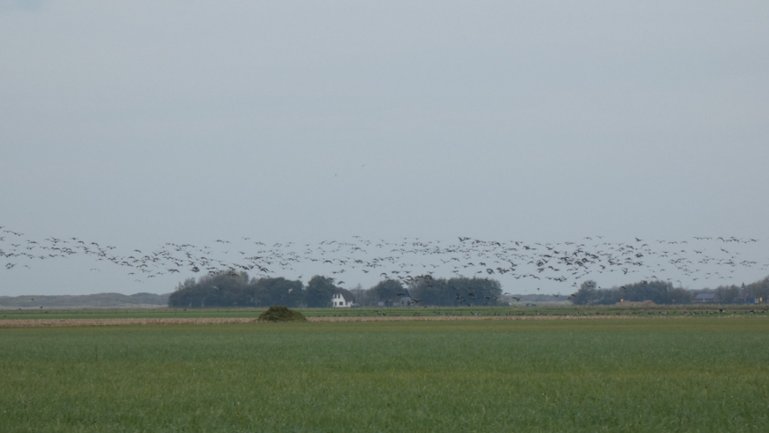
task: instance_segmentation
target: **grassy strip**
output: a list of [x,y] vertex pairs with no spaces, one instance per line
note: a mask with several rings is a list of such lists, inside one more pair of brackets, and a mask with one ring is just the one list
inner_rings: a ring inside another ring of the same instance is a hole
[[[769,315],[769,305],[728,305],[640,306],[581,306],[565,305],[551,306],[536,306],[461,307],[411,307],[334,309],[330,308],[305,308],[295,309],[308,318],[315,317],[414,317],[437,316],[452,317],[475,316],[485,317],[498,316],[694,316],[729,315]],[[0,310],[0,320],[37,319],[110,319],[133,318],[137,319],[178,318],[255,318],[264,312],[267,308],[235,308],[185,309],[160,308],[158,309],[74,309],[52,310]]]
[[0,331],[0,418],[5,432],[339,432],[465,431],[569,432],[720,432],[725,431],[764,432],[769,416],[769,320],[731,317],[654,320],[633,319],[589,321],[410,321],[359,323],[316,323],[97,327],[93,328],[5,329]]

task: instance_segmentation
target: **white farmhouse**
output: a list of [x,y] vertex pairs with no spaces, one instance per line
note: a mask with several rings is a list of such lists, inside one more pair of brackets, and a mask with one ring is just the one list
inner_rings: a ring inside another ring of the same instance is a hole
[[353,306],[353,298],[352,293],[347,290],[339,289],[334,292],[331,299],[332,307],[335,308],[349,308]]

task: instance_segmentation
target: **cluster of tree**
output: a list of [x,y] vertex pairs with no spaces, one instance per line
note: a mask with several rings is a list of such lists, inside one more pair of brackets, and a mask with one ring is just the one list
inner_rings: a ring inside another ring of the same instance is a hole
[[382,281],[368,290],[360,289],[352,290],[355,296],[356,304],[363,306],[392,306],[415,305],[444,306],[462,306],[499,305],[502,293],[501,286],[498,281],[486,278],[452,278],[448,279],[436,278],[427,275],[409,279],[405,285],[401,281],[390,279]]
[[[330,282],[320,277],[312,279],[306,289],[300,281],[293,281],[282,278],[275,278],[249,279],[247,272],[224,272],[214,275],[201,277],[199,280],[189,279],[180,284],[169,297],[168,304],[172,307],[233,307],[282,305],[292,307],[300,306],[306,303],[310,306],[323,306],[308,303],[319,297],[316,292],[327,292]],[[331,294],[328,298],[330,303]]]
[[401,281],[389,279],[382,281],[370,289],[357,288],[352,290],[346,290],[335,285],[334,279],[322,276],[314,276],[305,287],[301,281],[282,278],[250,278],[246,272],[223,272],[218,274],[201,277],[197,280],[189,279],[178,285],[176,289],[169,297],[168,304],[172,307],[200,308],[205,307],[254,307],[280,305],[291,307],[330,307],[333,294],[340,293],[347,299],[354,298],[355,305],[366,306],[394,306],[411,305],[454,306],[497,305],[502,293],[499,281],[483,278],[464,278],[436,279],[429,276],[423,276],[410,279],[405,285]]
[[571,298],[573,303],[579,305],[587,305],[591,304],[608,305],[626,302],[642,302],[649,301],[659,304],[687,304],[693,301],[693,293],[681,288],[674,288],[671,282],[657,281],[645,281],[607,289],[600,289],[594,281],[585,281],[580,288]]
[[703,290],[698,293],[709,294],[712,302],[722,304],[766,303],[769,303],[769,276],[763,279],[747,285],[743,284],[739,286],[734,285],[722,286],[712,290]]
[[712,290],[708,289],[693,291],[674,287],[670,282],[660,281],[643,281],[618,287],[599,289],[594,281],[587,281],[583,283],[578,291],[571,296],[571,301],[578,305],[608,305],[626,302],[645,302],[649,301],[659,304],[686,304],[698,302],[706,302],[724,304],[762,303],[769,302],[769,277],[748,285],[736,286],[723,286]]
[[[277,305],[292,307],[330,307],[332,296],[337,292],[361,306],[399,306],[412,305],[435,306],[467,306],[500,305],[502,296],[501,286],[498,281],[486,278],[434,278],[429,275],[411,278],[404,283],[399,280],[385,279],[369,289],[358,288],[347,290],[337,286],[332,278],[315,275],[306,286],[300,281],[281,278],[249,278],[247,273],[222,272],[214,275],[204,276],[197,280],[189,279],[180,284],[167,300],[170,307],[263,307]],[[669,281],[643,281],[614,288],[599,288],[594,281],[586,281],[570,298],[573,303],[579,305],[610,305],[625,302],[653,302],[657,304],[687,304],[697,302],[710,302],[723,304],[769,302],[769,278],[742,286],[724,286],[711,290],[692,291],[674,287]]]

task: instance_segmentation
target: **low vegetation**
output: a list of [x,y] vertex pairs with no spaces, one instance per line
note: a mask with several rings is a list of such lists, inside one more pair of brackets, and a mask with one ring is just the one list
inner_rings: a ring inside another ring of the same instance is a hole
[[304,315],[298,311],[292,310],[284,306],[272,306],[259,316],[258,320],[262,321],[276,322],[307,321]]
[[401,432],[406,431],[477,432],[662,432],[763,432],[769,423],[769,366],[764,348],[769,344],[769,320],[764,316],[728,315],[705,317],[632,317],[598,320],[542,320],[418,321],[288,324],[279,327],[256,324],[136,326],[3,329],[0,335],[0,413],[4,432],[228,432]]

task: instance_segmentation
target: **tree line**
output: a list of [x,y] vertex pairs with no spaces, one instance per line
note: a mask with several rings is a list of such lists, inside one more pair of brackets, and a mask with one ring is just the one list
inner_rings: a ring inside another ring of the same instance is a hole
[[769,276],[759,281],[749,284],[722,286],[713,289],[691,290],[673,286],[670,282],[656,280],[652,281],[644,281],[612,288],[598,288],[595,281],[587,281],[583,283],[578,291],[571,296],[571,301],[578,305],[610,305],[627,302],[653,302],[657,304],[680,304],[703,303],[732,304],[741,304],[764,303],[769,302]]
[[409,279],[405,284],[399,280],[387,279],[368,289],[358,288],[350,290],[337,286],[332,278],[316,275],[305,286],[301,281],[282,278],[250,278],[246,272],[222,272],[217,274],[203,276],[196,280],[192,278],[180,283],[169,297],[169,306],[191,308],[218,307],[262,307],[276,305],[291,307],[330,307],[333,295],[338,293],[360,306],[401,306],[414,305],[437,306],[464,306],[499,305],[502,294],[501,286],[498,281],[486,278],[434,278],[428,275]]
[[[358,306],[377,306],[381,307],[417,305],[428,306],[491,306],[504,304],[500,282],[486,278],[434,278],[428,275],[411,278],[406,281],[387,279],[368,289],[358,288],[348,290],[336,285],[333,278],[316,275],[305,285],[301,281],[282,278],[250,278],[246,272],[233,272],[229,271],[187,280],[179,284],[169,298],[169,307],[201,308],[206,307],[265,307],[275,305],[283,305],[289,307],[330,307],[333,295],[338,293]],[[669,281],[642,281],[613,288],[599,288],[595,281],[585,281],[576,292],[569,297],[572,303],[579,305],[610,305],[628,302],[651,302],[662,305],[667,304],[713,303],[724,304],[769,303],[769,277],[753,283],[739,286],[733,285],[695,291],[673,286]]]

